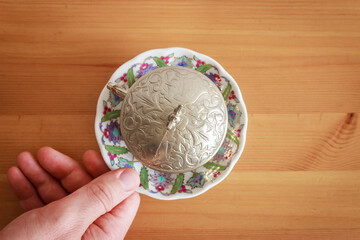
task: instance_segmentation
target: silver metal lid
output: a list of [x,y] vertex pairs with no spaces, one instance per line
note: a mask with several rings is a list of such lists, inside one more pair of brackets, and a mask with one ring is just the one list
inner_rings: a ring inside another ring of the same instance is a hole
[[158,171],[172,173],[178,173],[190,171],[206,163],[217,153],[225,137],[227,128],[227,109],[222,95],[218,88],[205,76],[196,70],[183,67],[161,67],[146,74],[137,80],[132,87],[125,92],[113,85],[109,87],[119,95],[125,96],[121,110],[120,121],[121,131],[128,149],[137,159],[147,166]]

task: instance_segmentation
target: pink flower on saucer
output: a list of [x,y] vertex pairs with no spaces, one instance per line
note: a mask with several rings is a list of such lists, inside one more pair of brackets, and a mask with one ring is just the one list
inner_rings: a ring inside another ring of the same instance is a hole
[[143,63],[140,67],[141,70],[146,70],[147,69],[149,64],[147,63]]
[[161,56],[161,59],[167,64],[169,61],[169,56],[163,57],[165,56]]
[[205,64],[205,62],[200,60],[197,60],[197,62],[196,67],[200,67],[200,66]]
[[111,160],[114,160],[116,156],[116,154],[111,154],[113,153],[108,152],[108,156],[109,156]]

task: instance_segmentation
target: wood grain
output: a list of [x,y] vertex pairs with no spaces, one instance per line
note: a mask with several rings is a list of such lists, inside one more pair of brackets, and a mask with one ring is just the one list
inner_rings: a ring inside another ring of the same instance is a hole
[[[3,78],[13,83],[1,89],[1,101],[7,100],[8,104],[1,108],[1,113],[13,113],[32,114],[36,111],[44,111],[53,114],[60,110],[64,114],[93,111],[93,103],[104,84],[116,67],[145,50],[173,46],[181,46],[205,53],[219,61],[238,82],[243,92],[250,113],[360,112],[359,80],[360,66],[360,1],[330,1],[326,3],[314,3],[310,1],[287,2],[245,1],[225,1],[220,4],[216,1],[183,1],[179,2],[163,1],[105,1],[87,3],[83,1],[40,2],[6,1],[1,3],[0,30],[2,42],[0,46],[0,68]],[[79,104],[73,104],[72,98],[61,98],[78,94]],[[43,93],[33,99],[33,92]],[[22,98],[14,98],[16,94],[21,94]],[[60,98],[64,101],[55,101]],[[83,84],[71,84],[75,82]]]
[[[212,239],[226,238],[235,239],[262,239],[266,238],[281,239],[312,239],[316,236],[320,239],[357,239],[360,226],[359,216],[360,212],[360,199],[355,186],[360,184],[360,178],[356,176],[357,172],[299,172],[295,174],[291,172],[250,172],[235,170],[224,183],[198,198],[187,200],[166,202],[155,210],[151,204],[154,200],[145,197],[138,213],[149,217],[147,218],[137,218],[131,232],[133,236],[128,238],[139,239],[144,231],[154,238],[166,239],[166,234],[172,234],[176,237],[203,236]],[[157,225],[156,232],[148,226],[147,219],[151,218],[151,225]],[[229,194],[232,189],[238,189]],[[332,229],[327,229],[330,224]],[[158,217],[153,217],[155,213]]]
[[[237,167],[242,170],[283,171],[316,170],[360,170],[360,163],[359,159],[360,151],[359,145],[360,139],[360,129],[358,125],[358,114],[328,113],[324,114],[270,114],[249,114],[249,125],[245,150]],[[99,149],[94,134],[94,121],[95,115],[38,115],[0,115],[0,122],[7,123],[11,122],[11,125],[4,124],[0,126],[2,151],[0,151],[0,158],[9,160],[0,162],[0,169],[3,173],[13,164],[18,153],[27,150],[35,154],[40,146],[49,145],[79,160],[87,149]]]
[[315,1],[203,1],[30,1],[0,1],[0,123],[0,228],[22,212],[6,181],[6,170],[14,164],[17,153],[28,150],[34,154],[42,145],[49,145],[79,160],[86,149],[98,149],[93,130],[96,102],[102,88],[117,67],[145,50],[177,46],[186,47],[213,57],[235,78],[242,91],[249,114],[249,126],[245,150],[234,170],[225,181],[203,195],[193,199],[165,202],[142,196],[141,206],[127,239],[192,239],[198,237],[211,239],[360,239],[360,132],[359,124],[360,100],[360,1],[351,0]]

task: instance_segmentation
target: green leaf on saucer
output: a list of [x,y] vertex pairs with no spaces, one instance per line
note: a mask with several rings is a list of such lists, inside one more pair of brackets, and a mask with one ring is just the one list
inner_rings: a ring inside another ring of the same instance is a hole
[[231,87],[232,86],[228,85],[227,86],[223,92],[222,94],[224,98],[225,102],[229,97],[231,92]]
[[207,163],[203,165],[206,168],[210,170],[217,171],[222,171],[226,169],[226,166],[216,164],[211,162],[207,162]]
[[127,73],[127,79],[129,87],[130,88],[135,82],[135,78],[133,73],[133,69],[131,68],[130,68]]
[[184,174],[180,173],[177,177],[174,184],[172,189],[171,192],[173,194],[177,192],[179,190],[183,183],[184,178]]
[[133,167],[134,167],[134,163],[132,161],[128,161],[128,164]]
[[164,67],[168,65],[161,59],[157,57],[154,57],[154,60],[158,66],[159,67]]
[[148,189],[148,172],[146,167],[144,166],[143,166],[140,173],[140,181],[144,189]]
[[107,121],[112,119],[117,118],[120,116],[120,110],[116,111],[114,111],[107,113],[104,117],[103,116],[101,120],[102,122]]
[[204,73],[212,67],[210,64],[204,64],[206,65],[202,65],[195,69],[198,71],[202,73]]
[[106,151],[107,149],[110,153],[117,154],[123,154],[128,152],[128,149],[124,147],[115,146],[107,145],[105,147]]
[[236,144],[238,145],[239,143],[239,139],[235,133],[228,129],[226,135],[227,139],[228,138]]

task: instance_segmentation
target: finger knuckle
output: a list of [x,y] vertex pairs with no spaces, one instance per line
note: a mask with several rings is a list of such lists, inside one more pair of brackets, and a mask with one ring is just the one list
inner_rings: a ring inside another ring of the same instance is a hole
[[89,197],[95,200],[95,202],[96,202],[103,207],[105,212],[107,212],[111,210],[111,206],[112,206],[114,202],[114,198],[113,195],[109,189],[106,184],[99,182],[101,183],[91,184],[89,187],[89,192],[88,190]]

